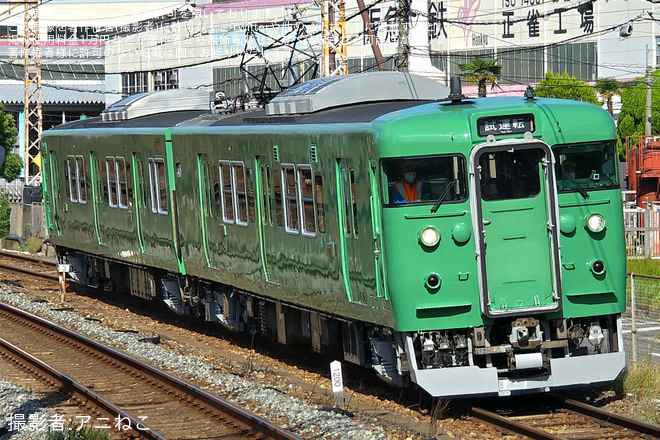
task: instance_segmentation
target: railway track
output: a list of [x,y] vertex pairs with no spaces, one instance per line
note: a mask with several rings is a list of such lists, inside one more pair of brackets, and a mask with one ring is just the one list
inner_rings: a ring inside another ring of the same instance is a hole
[[56,389],[71,396],[106,424],[113,426],[122,437],[154,439],[200,438],[298,440],[298,437],[258,417],[138,360],[76,333],[5,304],[0,304],[0,327],[2,331],[0,350],[2,356],[46,381]]
[[0,251],[0,269],[7,270],[15,273],[32,276],[36,276],[43,279],[58,282],[59,278],[56,268],[56,262],[50,261],[25,254],[16,252]]
[[[470,407],[465,411],[475,420],[499,428],[506,436],[513,432],[532,439],[604,439],[608,438],[625,439],[643,439],[660,438],[660,427],[643,423],[636,420],[620,416],[573,400],[564,399],[553,402],[551,414],[536,411],[531,414],[523,414],[517,410],[501,411],[492,411],[477,407]],[[20,254],[0,251],[0,268],[6,268],[30,276],[36,276],[49,280],[58,281],[58,276],[54,264]],[[113,408],[114,414],[111,419],[117,418],[117,410]],[[83,395],[77,399],[83,401],[88,398]],[[20,258],[20,263],[8,261],[16,259]],[[189,407],[196,404],[189,400]],[[250,438],[239,434],[238,438]],[[183,394],[175,389],[173,393]],[[4,328],[0,318],[0,328]],[[186,438],[190,438],[189,433],[185,433]],[[98,390],[98,384],[92,388]]]
[[587,404],[558,396],[544,395],[544,403],[548,397],[551,407],[549,413],[532,408],[530,414],[518,409],[510,410],[490,410],[474,406],[467,408],[467,412],[475,419],[484,423],[537,440],[564,440],[573,439],[588,440],[614,439],[647,440],[660,438],[660,426],[653,425],[627,417],[615,414]]

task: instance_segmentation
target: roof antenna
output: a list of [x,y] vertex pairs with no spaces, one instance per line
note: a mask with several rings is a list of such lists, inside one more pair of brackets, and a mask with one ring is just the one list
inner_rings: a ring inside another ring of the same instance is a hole
[[461,103],[463,99],[467,98],[462,94],[461,80],[459,76],[452,76],[450,79],[450,93],[448,97],[452,102],[454,104]]

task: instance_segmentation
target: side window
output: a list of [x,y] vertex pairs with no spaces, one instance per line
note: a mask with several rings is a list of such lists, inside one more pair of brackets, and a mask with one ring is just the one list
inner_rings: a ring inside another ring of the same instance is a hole
[[164,159],[156,158],[150,158],[148,160],[150,184],[151,204],[152,212],[159,214],[168,214],[167,197],[167,191]]
[[321,174],[317,172],[315,175],[315,185],[316,205],[318,226],[318,230],[321,234],[326,232],[325,217],[325,210],[323,192],[323,182]]
[[105,164],[107,180],[108,190],[108,202],[110,207],[118,207],[117,192],[116,165],[115,157],[106,157],[106,161]]
[[219,164],[221,188],[221,192],[222,218],[225,223],[233,223],[234,219],[233,194],[231,170],[230,163],[227,161],[220,161]]
[[303,235],[312,237],[316,235],[316,226],[314,200],[314,184],[312,178],[312,173],[311,166],[307,165],[298,165],[299,198],[301,207],[301,222]]
[[297,184],[294,167],[293,165],[282,165],[282,182],[285,210],[285,230],[288,232],[297,233],[300,229],[299,224],[297,194]]
[[90,179],[89,166],[89,161],[85,161],[82,155],[76,156],[76,160],[78,173],[79,189],[79,199],[80,203],[87,203],[87,193],[90,186],[89,179]]
[[355,175],[355,171],[352,167],[350,170],[350,197],[352,214],[353,222],[353,233],[354,237],[358,237],[359,230],[358,225],[358,213],[356,197]]
[[245,174],[245,168],[242,162],[232,162],[232,166],[233,180],[235,193],[236,215],[235,214],[236,224],[244,226],[248,224],[247,199],[247,188]]
[[128,192],[126,175],[127,175],[126,165],[125,161],[123,157],[116,157],[116,175],[118,194],[118,206],[123,209],[127,209],[128,205]]
[[348,169],[341,167],[341,177],[343,186],[344,208],[344,220],[345,234],[350,236],[352,229],[352,218],[351,193],[350,189],[351,187],[349,182]]
[[213,195],[215,214],[215,218],[222,218],[222,201],[220,189],[219,167],[214,167],[213,172]]
[[284,222],[282,192],[282,184],[281,173],[279,169],[275,168],[273,171],[273,187],[275,207],[275,212],[276,222],[277,226],[283,226]]
[[68,182],[67,188],[67,196],[71,202],[78,203],[86,203],[87,199],[87,185],[86,170],[83,156],[79,155],[78,156],[70,155],[67,158],[66,174]]
[[272,218],[270,198],[270,165],[261,165],[260,168],[262,187],[262,195],[263,205],[262,220],[264,224],[272,225]]

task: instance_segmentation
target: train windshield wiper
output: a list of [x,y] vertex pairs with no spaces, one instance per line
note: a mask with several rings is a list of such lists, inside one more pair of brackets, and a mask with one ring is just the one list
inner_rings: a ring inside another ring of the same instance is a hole
[[575,178],[568,173],[564,171],[562,173],[564,177],[565,178],[569,180],[577,189],[580,194],[584,199],[588,199],[589,195],[585,189],[577,182]]
[[451,188],[455,185],[456,181],[457,180],[452,180],[446,187],[435,203],[430,212],[434,213],[438,210],[442,203],[445,197]]

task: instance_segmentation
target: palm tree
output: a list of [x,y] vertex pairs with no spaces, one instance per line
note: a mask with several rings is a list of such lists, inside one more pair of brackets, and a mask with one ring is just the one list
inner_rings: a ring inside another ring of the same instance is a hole
[[613,104],[612,99],[614,95],[620,95],[624,85],[615,79],[611,78],[600,78],[596,81],[595,88],[603,97],[607,103],[607,109],[609,113],[613,116]]
[[464,72],[461,75],[469,80],[478,84],[478,97],[486,97],[486,83],[491,82],[492,84],[491,89],[497,85],[497,82],[502,71],[502,65],[497,63],[497,59],[491,60],[487,60],[480,58],[476,58],[467,63],[459,64],[459,68]]

